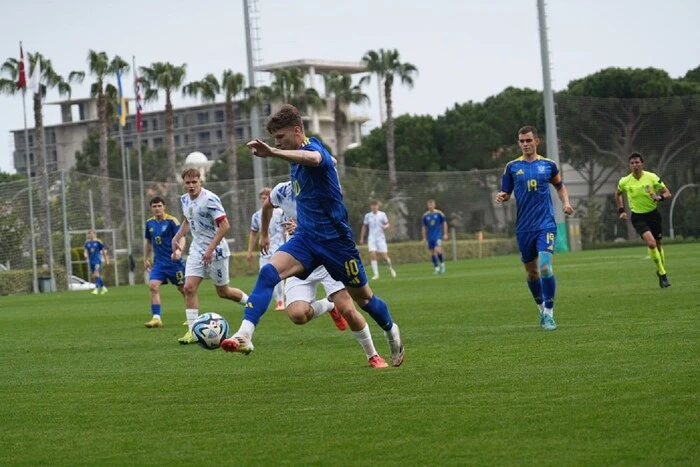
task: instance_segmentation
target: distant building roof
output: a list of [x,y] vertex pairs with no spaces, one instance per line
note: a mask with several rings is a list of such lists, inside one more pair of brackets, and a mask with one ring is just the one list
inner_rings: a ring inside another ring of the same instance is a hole
[[255,67],[255,71],[269,72],[277,70],[299,68],[305,70],[312,68],[318,73],[322,73],[334,71],[350,73],[358,73],[365,72],[366,68],[364,64],[360,62],[314,59],[299,59],[295,60],[261,65]]

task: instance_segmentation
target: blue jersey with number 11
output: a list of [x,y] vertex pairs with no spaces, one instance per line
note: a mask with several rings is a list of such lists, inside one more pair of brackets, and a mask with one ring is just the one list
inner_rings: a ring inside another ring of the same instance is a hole
[[556,163],[537,154],[536,160],[527,161],[521,156],[507,164],[502,178],[501,191],[508,193],[514,193],[516,201],[517,212],[516,219],[516,232],[527,232],[556,229],[556,224],[549,186],[550,183],[560,187],[562,181]]
[[348,222],[348,214],[343,202],[343,196],[333,158],[318,139],[312,137],[305,140],[300,149],[319,152],[322,158],[320,166],[310,166],[291,163],[291,178],[292,186],[297,203],[297,224],[296,235],[302,235],[312,239],[322,241],[345,237],[352,238],[352,231]]

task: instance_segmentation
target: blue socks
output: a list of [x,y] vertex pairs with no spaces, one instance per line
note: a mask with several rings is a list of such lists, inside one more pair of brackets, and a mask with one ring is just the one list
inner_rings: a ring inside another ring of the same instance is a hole
[[545,301],[544,300],[545,308],[552,309],[554,305],[554,300],[556,288],[556,283],[555,278],[552,274],[550,277],[541,277],[542,285],[542,290]]
[[432,255],[432,260],[434,267],[437,267],[438,265],[438,259],[437,255]]
[[387,304],[375,295],[373,295],[369,302],[361,308],[370,315],[375,322],[385,331],[389,331],[393,325],[392,319]]
[[279,274],[271,264],[266,264],[261,268],[255,285],[246,305],[244,313],[244,319],[252,323],[257,326],[260,319],[267,309],[271,299],[275,285],[281,281]]
[[97,277],[95,281],[96,288],[100,288],[104,286],[104,284],[101,276],[99,277]]
[[151,304],[151,311],[153,316],[160,316],[161,312],[161,305],[159,304]]
[[437,255],[437,260],[438,258],[439,263],[443,263],[444,262],[443,258],[443,254],[441,253]]
[[536,303],[539,305],[543,303],[543,299],[542,294],[543,296],[542,285],[542,280],[538,279],[534,281],[528,279],[527,284],[529,288]]

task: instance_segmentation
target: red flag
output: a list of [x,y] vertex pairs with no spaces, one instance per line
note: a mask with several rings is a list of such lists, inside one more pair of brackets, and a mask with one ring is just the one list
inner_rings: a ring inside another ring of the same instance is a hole
[[20,58],[18,66],[18,80],[16,84],[18,89],[22,89],[26,88],[27,82],[26,78],[24,58],[23,51],[21,43],[20,44]]

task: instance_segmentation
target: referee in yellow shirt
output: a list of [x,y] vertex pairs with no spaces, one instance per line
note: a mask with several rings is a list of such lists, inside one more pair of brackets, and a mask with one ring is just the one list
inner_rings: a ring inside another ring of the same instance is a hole
[[661,216],[657,208],[657,203],[671,198],[671,193],[665,185],[655,173],[643,170],[644,160],[640,153],[634,152],[628,157],[631,173],[619,180],[615,197],[620,219],[627,220],[627,214],[624,207],[623,193],[627,193],[631,214],[631,221],[635,229],[647,244],[649,255],[656,264],[660,287],[665,288],[671,286],[665,270],[665,255],[661,246],[662,232],[662,223]]

